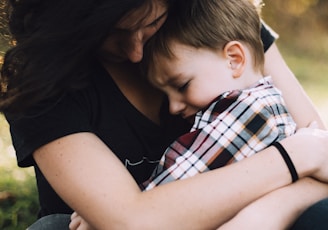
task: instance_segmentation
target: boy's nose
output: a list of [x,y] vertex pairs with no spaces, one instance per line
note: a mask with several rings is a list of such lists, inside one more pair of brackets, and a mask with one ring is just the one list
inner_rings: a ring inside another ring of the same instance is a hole
[[170,104],[169,109],[170,113],[174,115],[178,115],[182,113],[183,112],[185,108],[185,104],[178,100],[171,100],[170,98]]

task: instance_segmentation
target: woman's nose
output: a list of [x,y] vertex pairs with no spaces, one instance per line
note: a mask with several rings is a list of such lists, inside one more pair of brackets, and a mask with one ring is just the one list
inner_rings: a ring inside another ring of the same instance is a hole
[[144,47],[143,35],[141,31],[137,31],[132,34],[129,40],[129,43],[125,50],[126,54],[128,58],[131,62],[136,63],[141,61],[143,57],[143,45]]

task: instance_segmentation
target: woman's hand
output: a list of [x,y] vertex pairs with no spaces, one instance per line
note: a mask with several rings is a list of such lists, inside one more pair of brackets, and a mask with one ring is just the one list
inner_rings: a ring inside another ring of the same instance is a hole
[[74,212],[71,216],[71,222],[69,226],[70,230],[96,230],[88,224],[77,212]]
[[[328,183],[328,166],[327,168],[328,162],[328,131],[326,130],[318,129],[318,125],[317,122],[313,122],[306,128],[302,128],[298,130],[295,136],[299,137],[298,142],[300,146],[300,153],[307,154],[308,158],[308,162],[313,162],[314,165],[313,170],[310,174],[313,178],[323,182]],[[298,152],[296,145],[294,151],[294,152]]]

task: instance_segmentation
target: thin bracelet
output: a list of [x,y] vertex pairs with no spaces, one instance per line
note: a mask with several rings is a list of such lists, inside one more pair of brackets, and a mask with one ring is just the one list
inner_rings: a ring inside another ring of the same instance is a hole
[[290,172],[292,179],[293,184],[295,182],[299,179],[297,172],[293,163],[287,152],[283,146],[278,142],[275,142],[271,145],[277,148],[284,160],[287,165],[288,168]]

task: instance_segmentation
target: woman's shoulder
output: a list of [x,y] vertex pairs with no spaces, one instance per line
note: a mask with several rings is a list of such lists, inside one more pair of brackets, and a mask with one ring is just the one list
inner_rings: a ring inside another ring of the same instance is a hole
[[[10,126],[12,141],[16,151],[19,166],[31,166],[34,162],[31,155],[36,149],[45,144],[59,138],[73,133],[84,132],[93,132],[92,120],[99,116],[102,112],[99,108],[99,104],[106,104],[106,97],[110,97],[112,90],[111,84],[107,84],[108,90],[103,89],[104,82],[105,77],[103,72],[99,69],[95,69],[94,76],[90,76],[85,87],[78,89],[72,90],[58,97],[54,97],[40,102],[27,110],[23,113],[18,114],[8,113],[4,114]],[[111,106],[108,102],[106,107],[110,108]]]

